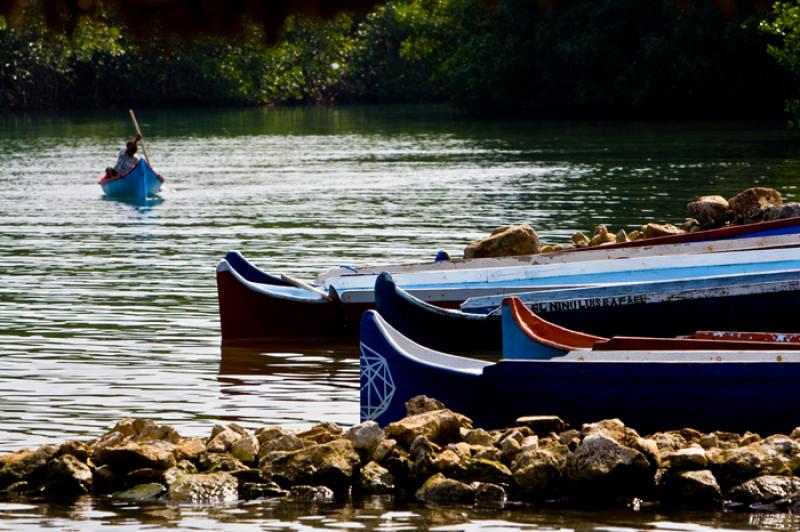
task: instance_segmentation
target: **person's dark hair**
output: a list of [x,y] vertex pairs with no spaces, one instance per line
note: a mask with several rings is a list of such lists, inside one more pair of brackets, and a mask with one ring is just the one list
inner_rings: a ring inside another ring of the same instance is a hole
[[136,142],[128,142],[126,145],[126,152],[128,156],[132,157],[137,151],[137,146]]

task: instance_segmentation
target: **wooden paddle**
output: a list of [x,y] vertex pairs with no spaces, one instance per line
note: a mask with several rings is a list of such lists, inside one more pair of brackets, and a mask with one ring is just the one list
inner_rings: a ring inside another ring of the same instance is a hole
[[[138,135],[139,135],[145,160],[150,168],[150,169],[154,171],[151,163],[148,156],[143,139],[143,136],[134,112],[133,109],[129,109],[129,112]],[[157,172],[156,175],[163,184],[164,180]]]

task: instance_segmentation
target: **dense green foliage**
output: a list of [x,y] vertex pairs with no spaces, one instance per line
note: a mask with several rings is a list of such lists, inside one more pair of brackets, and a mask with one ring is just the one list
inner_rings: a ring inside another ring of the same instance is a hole
[[[575,0],[556,3],[556,9],[544,10],[531,0],[391,0],[359,19],[343,14],[332,20],[288,19],[279,42],[268,46],[258,28],[237,37],[198,37],[191,42],[167,38],[146,44],[126,38],[126,30],[102,9],[81,20],[70,37],[48,32],[32,0],[23,23],[10,27],[0,17],[0,109],[15,109],[149,105],[250,105],[342,101],[449,101],[470,112],[562,117],[731,117],[774,116],[785,96],[786,75],[767,55],[768,32],[760,32],[758,18],[727,22],[711,0],[698,0],[685,10],[678,10],[672,0]],[[781,64],[800,77],[800,39],[785,28],[797,21],[796,4],[777,4],[783,14],[762,24],[774,34],[784,36],[784,46],[768,48]]]
[[[778,63],[791,73],[796,82],[800,82],[800,0],[786,2],[775,2],[773,9],[773,15],[770,19],[762,21],[761,28],[767,33],[777,37],[777,44],[769,44],[768,53],[776,59]],[[796,127],[800,124],[800,100],[790,98],[786,103],[786,109],[792,118],[790,124]]]

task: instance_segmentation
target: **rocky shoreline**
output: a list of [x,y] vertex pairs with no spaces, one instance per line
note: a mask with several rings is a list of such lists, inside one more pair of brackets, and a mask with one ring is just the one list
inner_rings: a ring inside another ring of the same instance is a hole
[[629,231],[622,229],[615,233],[602,224],[596,226],[590,236],[579,231],[572,235],[570,244],[542,244],[535,229],[529,224],[512,224],[496,228],[487,237],[471,242],[464,250],[463,259],[529,255],[626,242],[724,227],[800,216],[800,203],[792,202],[784,203],[779,191],[766,187],[751,187],[727,200],[719,195],[702,196],[687,204],[688,218],[676,225],[668,223],[647,223]]
[[520,418],[515,427],[489,431],[473,427],[470,419],[447,409],[435,400],[420,395],[407,403],[408,416],[383,428],[369,421],[345,430],[333,423],[323,423],[301,432],[270,425],[251,432],[235,424],[214,427],[208,438],[180,436],[173,428],[143,419],[123,419],[101,437],[0,455],[0,499],[17,500],[29,498],[70,499],[88,494],[119,500],[156,500],[212,504],[252,499],[285,498],[313,503],[374,495],[387,495],[430,503],[502,508],[511,502],[565,505],[591,503],[634,505],[644,503],[708,509],[735,508],[751,511],[800,511],[800,427],[788,435],[737,434],[726,432],[705,433],[689,428],[642,436],[616,418],[571,428],[555,415]]

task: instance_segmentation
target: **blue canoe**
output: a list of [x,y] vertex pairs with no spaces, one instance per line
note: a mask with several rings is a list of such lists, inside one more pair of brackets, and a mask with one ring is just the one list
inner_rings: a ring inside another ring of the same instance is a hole
[[426,395],[442,401],[446,406],[471,418],[478,427],[491,428],[512,426],[518,417],[530,415],[558,415],[574,426],[615,416],[644,433],[689,426],[705,431],[722,430],[739,432],[788,433],[800,423],[800,417],[786,406],[794,404],[800,384],[800,353],[789,351],[614,351],[591,353],[571,353],[554,360],[506,360],[491,362],[434,351],[409,340],[391,327],[373,310],[363,316],[360,327],[361,403],[361,420],[376,420],[382,427],[405,416],[405,402],[417,395]]
[[144,159],[140,159],[131,171],[121,177],[109,180],[105,176],[101,177],[98,181],[102,188],[104,193],[109,196],[142,199],[156,195],[160,192],[163,180],[160,176],[153,171]]
[[[800,332],[800,323],[796,318],[800,305],[800,269],[753,274],[729,275],[685,280],[618,284],[536,292],[519,296],[525,304],[545,319],[563,327],[600,336],[642,336],[669,337],[690,334],[699,329],[724,330],[751,330],[775,332]],[[421,300],[397,285],[389,274],[382,274],[375,282],[375,305],[380,314],[396,329],[413,340],[434,349],[461,354],[480,352],[501,353],[502,327],[499,313],[478,314],[440,308]],[[506,296],[496,296],[487,310],[501,303]]]

